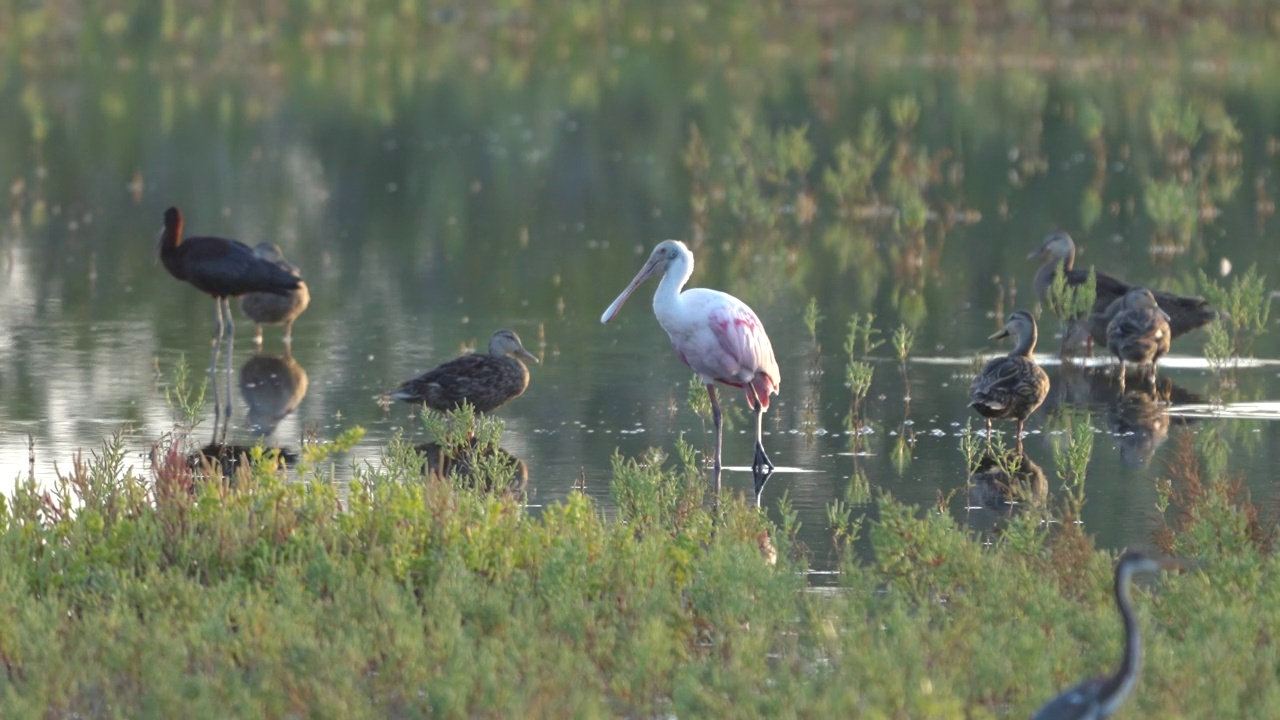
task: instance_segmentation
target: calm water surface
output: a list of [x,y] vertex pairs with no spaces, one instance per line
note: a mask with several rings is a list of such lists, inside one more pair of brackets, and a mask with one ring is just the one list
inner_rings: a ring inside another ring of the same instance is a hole
[[[725,289],[748,301],[765,321],[782,369],[781,393],[766,418],[766,445],[781,471],[765,491],[766,504],[788,493],[819,568],[829,562],[825,507],[861,471],[872,486],[919,505],[943,504],[975,528],[992,528],[1007,513],[968,491],[959,435],[974,418],[965,407],[976,356],[1002,351],[985,340],[1008,309],[1032,306],[1030,252],[1049,228],[1067,228],[1082,248],[1081,262],[1163,288],[1194,289],[1197,270],[1217,276],[1224,264],[1280,278],[1272,218],[1279,90],[1247,63],[1206,71],[1192,51],[1178,47],[1134,72],[1109,70],[1113,39],[1031,38],[1032,50],[1077,52],[1083,63],[1022,63],[959,38],[945,43],[956,63],[920,54],[928,33],[908,27],[852,31],[842,44],[802,23],[778,33],[767,59],[733,51],[748,40],[717,39],[709,56],[696,31],[633,18],[588,69],[553,46],[491,53],[457,39],[457,54],[431,68],[414,54],[352,59],[339,48],[281,46],[278,57],[257,49],[238,71],[225,57],[203,68],[201,50],[171,66],[154,59],[167,45],[141,51],[108,44],[86,56],[10,59],[0,85],[5,104],[25,111],[0,133],[0,162],[11,190],[11,217],[0,237],[0,479],[15,480],[29,473],[28,436],[35,442],[34,476],[43,481],[124,426],[135,466],[176,421],[164,392],[184,358],[199,378],[208,361],[213,303],[157,264],[154,241],[166,205],[185,208],[188,232],[277,242],[304,274],[314,299],[295,327],[292,358],[307,377],[305,397],[270,432],[268,442],[296,449],[306,436],[326,440],[357,424],[369,432],[338,470],[380,461],[379,451],[395,434],[426,440],[410,406],[380,407],[374,396],[509,327],[541,358],[526,394],[502,409],[505,448],[529,463],[532,504],[554,503],[580,482],[607,505],[611,455],[710,439],[688,403],[690,372],[677,361],[648,304],[652,282],[606,327],[598,316],[663,237],[694,239],[698,266],[691,284]],[[1197,433],[1219,432],[1257,501],[1274,499],[1280,365],[1265,361],[1216,375],[1203,359],[1204,331],[1180,339],[1161,371],[1161,398],[1121,397],[1106,373],[1049,365],[1054,395],[1030,420],[1026,455],[1045,471],[1050,492],[1061,491],[1054,451],[1066,416],[1087,410],[1096,435],[1083,522],[1105,546],[1146,545],[1155,526],[1155,485],[1179,445]],[[807,171],[755,183],[776,212],[765,221],[738,207],[744,116],[765,130],[804,126],[816,159]],[[874,377],[860,443],[846,429],[845,328],[852,313],[873,313],[884,336],[905,322],[917,335],[905,376],[887,344],[873,352]],[[873,211],[849,216],[822,184],[842,141],[856,139],[869,110],[878,111],[886,153],[870,180]],[[251,443],[250,400],[239,388],[241,370],[255,361],[251,326],[237,305],[231,441]],[[724,444],[729,488],[750,488],[751,425],[739,393],[723,391],[737,412]],[[1204,205],[1172,239],[1144,203],[1168,177],[1189,187],[1184,202]],[[1152,130],[1154,108],[1191,101],[1202,116],[1199,138],[1179,150]],[[919,232],[904,230],[894,199],[899,179],[912,178],[929,219]],[[702,171],[686,161],[694,125],[708,147]],[[919,104],[919,120],[894,126],[895,104],[910,96]],[[1040,349],[1048,360],[1056,348],[1057,320],[1043,319]],[[811,297],[824,316],[813,339],[801,319]],[[1259,358],[1280,358],[1274,331],[1253,347]],[[458,29],[462,39],[502,34],[498,23]],[[264,356],[281,357],[280,329],[268,327]],[[1231,117],[1238,139],[1214,141],[1223,117]],[[213,431],[211,406],[191,445]]]

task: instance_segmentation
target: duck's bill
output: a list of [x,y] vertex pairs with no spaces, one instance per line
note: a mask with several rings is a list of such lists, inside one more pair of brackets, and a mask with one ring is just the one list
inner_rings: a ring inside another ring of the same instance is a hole
[[988,335],[988,340],[995,340],[1002,339],[1009,336],[1010,332],[1006,329],[1003,329],[999,331],[989,336]]
[[525,359],[533,362],[537,364],[541,364],[539,358],[522,347],[515,349],[515,354]]

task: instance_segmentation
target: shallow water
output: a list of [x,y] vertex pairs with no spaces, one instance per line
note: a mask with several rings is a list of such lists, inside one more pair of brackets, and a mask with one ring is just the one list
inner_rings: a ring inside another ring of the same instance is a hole
[[[1150,78],[1036,67],[959,69],[912,56],[913,29],[897,27],[887,40],[864,35],[825,71],[813,71],[806,51],[776,59],[782,76],[760,76],[758,93],[741,88],[753,67],[696,68],[665,62],[675,52],[698,49],[698,38],[677,32],[669,49],[620,40],[604,75],[564,88],[565,62],[536,63],[519,77],[469,70],[404,77],[392,86],[356,91],[354,76],[380,77],[374,63],[345,72],[331,51],[289,58],[268,77],[131,64],[56,64],[42,74],[11,63],[3,100],[28,111],[0,137],[0,157],[10,158],[12,217],[0,238],[0,480],[34,474],[43,481],[125,425],[135,465],[176,422],[164,391],[183,357],[199,379],[208,361],[213,302],[168,276],[153,257],[163,207],[183,206],[189,232],[277,242],[304,274],[314,300],[294,328],[292,363],[284,362],[279,328],[268,328],[264,355],[255,357],[251,325],[236,308],[231,442],[253,442],[252,427],[271,428],[269,441],[296,450],[305,437],[325,440],[357,424],[369,432],[338,470],[379,461],[380,448],[397,433],[426,440],[410,406],[380,407],[376,395],[510,326],[539,358],[528,393],[503,408],[504,447],[529,465],[531,504],[554,502],[581,486],[607,504],[610,458],[673,445],[682,433],[700,448],[710,445],[705,426],[688,407],[690,373],[676,359],[641,290],[608,326],[597,320],[658,240],[706,233],[692,284],[729,290],[754,306],[770,333],[782,370],[781,393],[766,418],[766,446],[779,469],[764,492],[766,506],[788,494],[818,568],[830,563],[825,507],[862,471],[872,488],[927,507],[940,503],[978,529],[996,527],[1010,508],[972,498],[959,442],[963,429],[981,425],[965,406],[975,360],[1003,351],[985,340],[1008,308],[1029,307],[1035,262],[1023,259],[1049,228],[1064,227],[1077,237],[1082,257],[1131,280],[1189,288],[1197,270],[1216,274],[1224,259],[1277,278],[1276,233],[1259,208],[1269,198],[1274,156],[1248,152],[1233,171],[1246,181],[1195,226],[1185,253],[1149,253],[1162,231],[1142,211],[1143,182],[1167,173],[1145,127]],[[1280,345],[1274,332],[1259,339],[1251,358],[1220,374],[1203,359],[1204,331],[1179,339],[1160,367],[1160,397],[1121,396],[1101,357],[1073,369],[1042,353],[1054,393],[1028,424],[1027,457],[1044,469],[1050,494],[1061,489],[1054,457],[1064,413],[1088,409],[1096,435],[1083,522],[1104,546],[1148,545],[1155,524],[1155,485],[1181,438],[1215,428],[1231,442],[1232,465],[1261,502],[1276,497],[1274,474]],[[966,224],[928,223],[919,237],[903,235],[882,212],[845,222],[818,190],[816,220],[759,235],[720,206],[700,221],[690,199],[699,186],[682,161],[694,120],[712,147],[713,167],[732,166],[733,108],[753,112],[770,126],[805,125],[819,161],[810,188],[870,107],[887,117],[895,100],[911,94],[923,104],[922,122],[893,141],[936,165],[924,194],[932,218],[961,207],[974,213]],[[854,313],[874,313],[884,337],[904,321],[917,331],[906,382],[887,345],[877,349],[861,444],[851,446],[843,344],[847,319]],[[1255,73],[1210,77],[1148,69],[1175,98],[1198,92],[1232,116],[1247,149],[1265,146],[1276,88],[1254,84]],[[721,389],[732,423],[725,440],[726,487],[750,492],[751,422],[738,391]],[[246,367],[305,372],[302,397],[264,397],[272,383],[240,377]],[[1100,156],[1072,112],[1090,97],[1107,118]],[[811,297],[824,317],[813,340],[801,320]],[[1042,318],[1040,352],[1056,350],[1057,321]],[[192,444],[213,434],[210,406]],[[297,404],[277,423],[267,405]],[[1114,99],[1134,93],[1145,103],[1137,111]]]

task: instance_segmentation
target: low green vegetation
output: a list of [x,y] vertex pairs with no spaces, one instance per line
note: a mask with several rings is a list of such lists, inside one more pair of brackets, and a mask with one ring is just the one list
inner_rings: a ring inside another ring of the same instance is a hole
[[[228,478],[198,476],[176,448],[157,448],[153,468],[129,467],[120,436],[75,462],[48,489],[21,481],[0,509],[0,714],[6,717],[326,717],[772,717],[1023,718],[1063,686],[1115,666],[1121,633],[1109,592],[1113,555],[1095,549],[1079,525],[1016,517],[995,544],[980,542],[943,511],[920,512],[880,493],[867,516],[865,484],[828,508],[832,546],[806,549],[795,543],[795,517],[783,500],[778,525],[734,496],[710,512],[705,471],[693,447],[613,460],[612,514],[578,492],[534,512],[507,496],[478,493],[470,483],[426,479],[420,458],[397,444],[380,461],[358,468],[350,487],[336,486],[324,469],[359,433],[304,453],[305,467],[293,478],[262,452]],[[1178,473],[1159,487],[1168,522],[1156,540],[1190,564],[1138,590],[1136,601],[1150,650],[1142,679],[1127,711],[1130,717],[1266,717],[1280,702],[1280,652],[1272,629],[1280,625],[1280,565],[1273,551],[1275,529],[1231,483],[1200,477],[1196,450],[1188,445]],[[814,592],[804,576],[809,556],[820,551],[838,557],[839,586]],[[477,433],[496,443],[498,430],[480,419]]]
[[1264,277],[1258,274],[1256,266],[1251,266],[1247,271],[1224,282],[1215,281],[1200,271],[1199,282],[1207,300],[1223,314],[1218,321],[1207,326],[1208,336],[1205,346],[1206,357],[1215,368],[1221,368],[1242,357],[1251,357],[1255,342],[1268,328],[1271,304],[1271,295]]

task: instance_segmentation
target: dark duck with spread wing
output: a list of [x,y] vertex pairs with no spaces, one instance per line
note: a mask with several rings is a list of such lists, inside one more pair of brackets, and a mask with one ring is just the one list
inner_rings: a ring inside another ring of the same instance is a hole
[[[1030,254],[1029,259],[1044,257],[1048,258],[1035,274],[1034,287],[1042,306],[1049,307],[1049,291],[1060,266],[1070,287],[1078,287],[1087,283],[1089,271],[1074,268],[1076,248],[1073,240],[1067,232],[1057,231],[1046,236],[1040,248]],[[1093,342],[1106,345],[1108,324],[1121,308],[1124,296],[1136,287],[1105,272],[1095,270],[1096,294],[1094,303],[1082,329],[1089,333],[1084,339],[1090,350]],[[1153,294],[1159,307],[1167,313],[1171,335],[1175,338],[1226,316],[1212,307],[1203,298],[1179,295],[1156,290]],[[1070,331],[1064,339],[1064,346],[1075,339]]]

